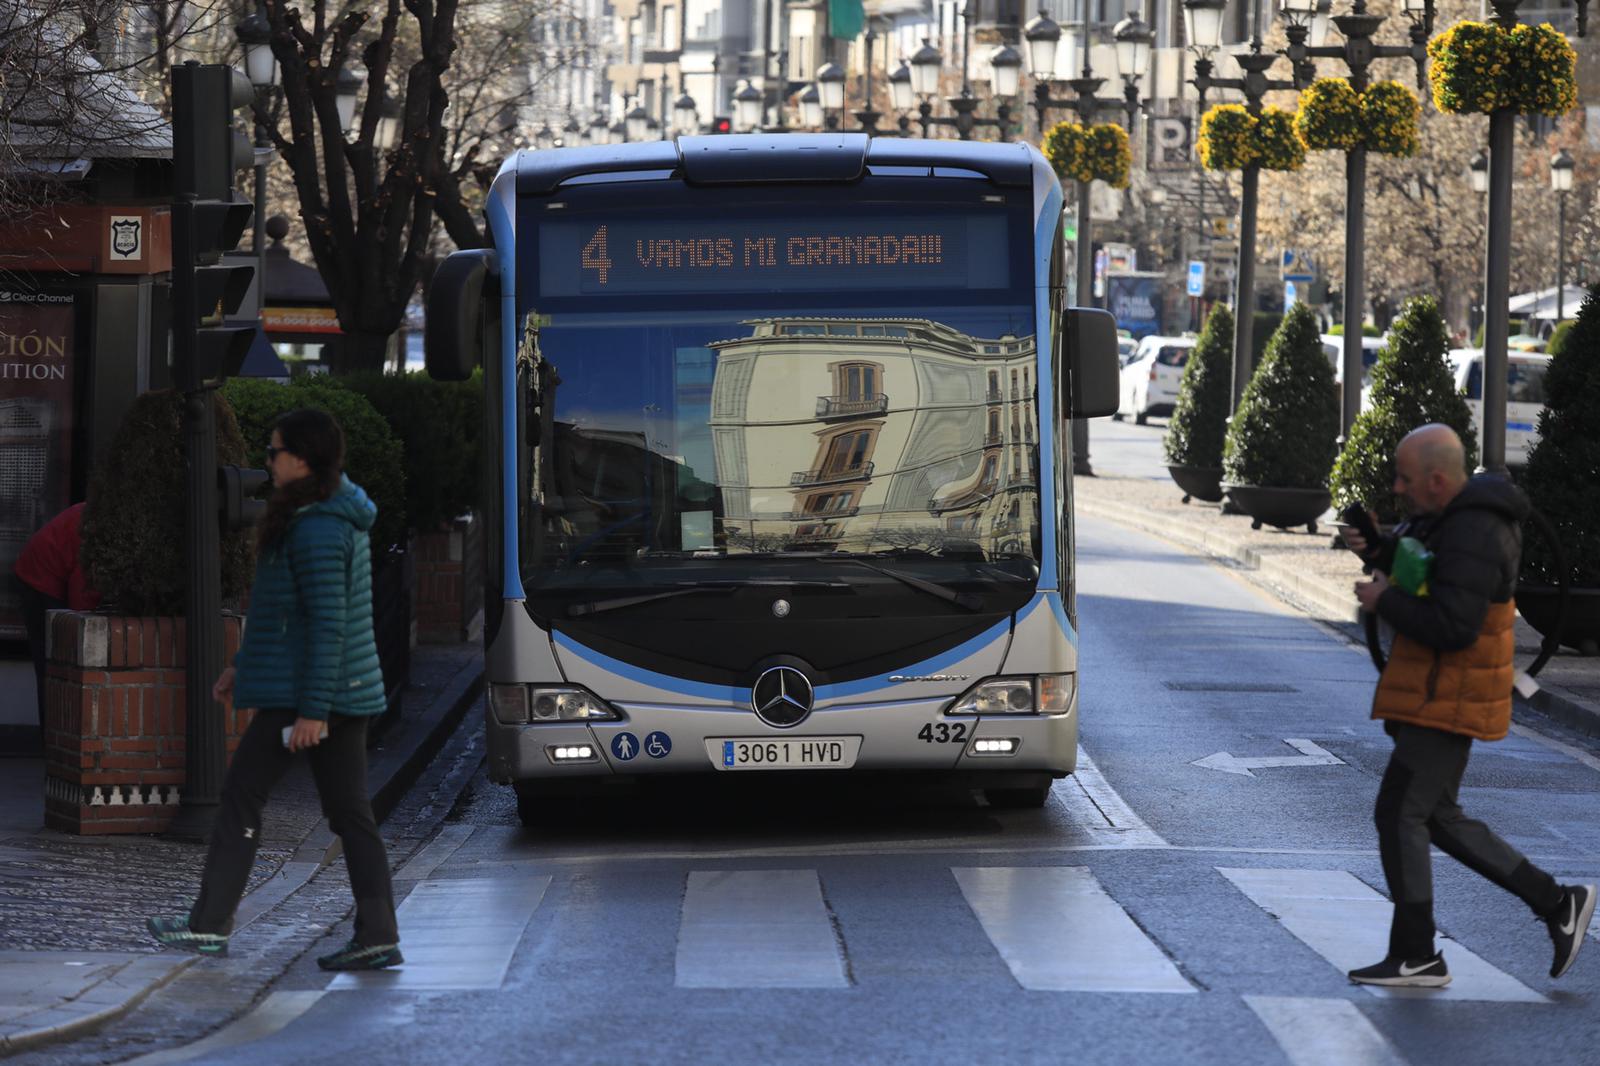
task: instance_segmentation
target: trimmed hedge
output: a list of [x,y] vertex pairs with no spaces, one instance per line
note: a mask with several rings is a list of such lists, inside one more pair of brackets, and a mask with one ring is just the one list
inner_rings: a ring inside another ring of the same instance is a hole
[[1393,456],[1403,436],[1424,424],[1441,423],[1451,426],[1465,443],[1469,469],[1476,465],[1476,442],[1468,406],[1456,389],[1446,356],[1451,345],[1448,330],[1433,297],[1419,297],[1406,302],[1372,371],[1372,406],[1356,417],[1349,437],[1334,466],[1330,482],[1336,510],[1357,503],[1376,511],[1380,522],[1393,523],[1401,518],[1401,509],[1392,489],[1394,477]]
[[[105,606],[130,615],[184,615],[188,557],[185,547],[186,507],[188,483],[183,424],[184,395],[172,389],[144,393],[136,398],[91,477],[82,530],[82,560],[92,585],[102,594]],[[253,532],[224,532],[221,538],[221,591],[224,602],[236,602],[249,582],[253,564]],[[241,465],[247,453],[239,425],[229,404],[218,393],[209,393],[215,406],[217,459],[220,465]]]
[[1187,361],[1182,375],[1178,399],[1164,439],[1164,453],[1168,464],[1220,470],[1230,398],[1234,320],[1228,305],[1219,303],[1213,308]]
[[[1521,483],[1534,506],[1548,518],[1560,538],[1568,566],[1568,578],[1574,585],[1589,588],[1600,587],[1600,284],[1590,288],[1570,331],[1564,337],[1560,352],[1551,358],[1545,377],[1546,407],[1539,420],[1539,438],[1530,452]],[[1551,586],[1559,582],[1554,560],[1542,537],[1526,537],[1521,569],[1525,578]]]
[[317,376],[296,379],[285,385],[261,379],[235,378],[228,381],[222,390],[234,408],[248,448],[250,465],[265,469],[265,448],[269,442],[274,421],[283,413],[306,406],[327,411],[340,423],[346,438],[346,470],[351,480],[360,485],[379,508],[371,537],[375,558],[407,538],[406,483],[401,444],[388,423],[362,394],[342,386],[336,378]]
[[1225,437],[1223,467],[1225,483],[1281,488],[1324,488],[1334,458],[1339,421],[1332,370],[1321,345],[1319,321],[1307,305],[1299,302],[1292,307],[1267,346],[1265,355],[1245,389]]

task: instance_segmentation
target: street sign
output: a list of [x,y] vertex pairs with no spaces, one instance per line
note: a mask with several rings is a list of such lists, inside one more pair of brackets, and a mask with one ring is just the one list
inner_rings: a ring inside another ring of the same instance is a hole
[[1300,249],[1285,249],[1281,252],[1280,265],[1280,279],[1287,281],[1312,281],[1315,276],[1315,267],[1309,254]]
[[1206,265],[1202,260],[1189,261],[1187,279],[1187,294],[1192,297],[1203,297],[1205,285]]

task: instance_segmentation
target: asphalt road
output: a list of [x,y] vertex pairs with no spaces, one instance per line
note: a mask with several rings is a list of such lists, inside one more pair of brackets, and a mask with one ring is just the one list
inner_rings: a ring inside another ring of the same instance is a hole
[[[183,1051],[201,1031],[158,992],[142,1012],[148,1046],[179,1046],[178,1055],[136,1060],[247,1063],[710,1062],[1465,1063],[1591,1063],[1600,1037],[1600,947],[1593,945],[1565,979],[1550,982],[1548,937],[1518,902],[1447,859],[1436,855],[1436,909],[1455,982],[1447,991],[1388,995],[1350,986],[1343,971],[1382,956],[1389,916],[1369,813],[1390,743],[1367,715],[1374,673],[1363,651],[1224,570],[1154,539],[1094,520],[1079,520],[1083,772],[1057,784],[1044,811],[994,811],[969,792],[820,780],[802,789],[676,790],[601,808],[557,812],[561,830],[521,829],[510,791],[485,781],[471,735],[462,736],[408,817],[438,828],[398,873],[407,967],[331,981],[304,955],[238,1021]],[[1600,758],[1522,730],[1503,742],[1476,747],[1462,804],[1561,877],[1600,880]],[[1096,424],[1097,467],[1148,468],[1160,428]],[[342,888],[333,883],[311,905],[338,907]],[[27,1061],[88,1061],[66,1050]]]

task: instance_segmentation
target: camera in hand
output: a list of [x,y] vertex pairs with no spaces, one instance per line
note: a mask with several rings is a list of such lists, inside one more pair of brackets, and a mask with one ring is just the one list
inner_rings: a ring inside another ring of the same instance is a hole
[[1367,509],[1358,502],[1345,508],[1340,515],[1340,519],[1343,524],[1353,528],[1365,539],[1368,552],[1375,550],[1380,543],[1381,535]]

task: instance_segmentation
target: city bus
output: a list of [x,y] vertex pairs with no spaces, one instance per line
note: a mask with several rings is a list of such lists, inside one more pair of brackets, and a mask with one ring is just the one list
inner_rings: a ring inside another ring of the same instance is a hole
[[513,785],[525,824],[554,818],[565,798],[667,775],[919,772],[953,777],[997,806],[1037,806],[1076,763],[1078,694],[1070,451],[1071,419],[1112,414],[1117,404],[1116,322],[1106,312],[1068,307],[1059,180],[1032,145],[791,134],[684,137],[668,142],[518,152],[500,168],[484,207],[493,247],[449,255],[428,287],[425,364],[434,378],[461,379],[482,364],[485,393],[486,723],[489,778]]

